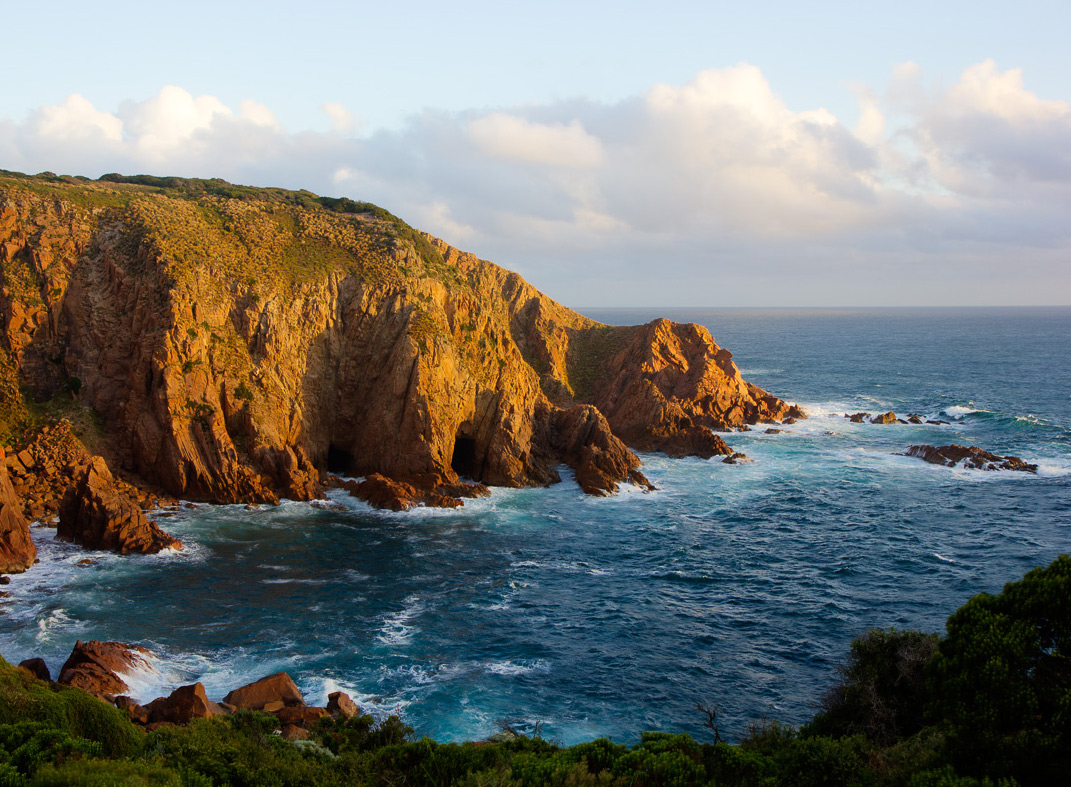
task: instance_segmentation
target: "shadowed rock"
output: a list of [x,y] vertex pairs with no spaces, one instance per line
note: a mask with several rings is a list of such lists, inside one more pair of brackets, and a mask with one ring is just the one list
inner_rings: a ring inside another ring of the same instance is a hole
[[77,543],[91,549],[101,549],[121,553],[155,553],[166,548],[181,548],[182,544],[147,519],[139,506],[118,494],[111,473],[102,457],[93,457],[76,484],[68,490],[61,507],[57,537]]
[[150,668],[146,658],[149,653],[146,649],[112,641],[77,641],[70,656],[61,668],[57,682],[78,687],[93,695],[110,702],[115,697],[126,693],[130,689],[122,676],[135,670]]
[[953,444],[937,447],[926,445],[911,445],[904,455],[920,458],[930,463],[953,467],[958,465],[969,468],[992,471],[999,470],[1022,471],[1036,474],[1038,468],[1037,464],[1030,464],[1015,456],[1003,456],[992,453],[975,446],[967,447]]

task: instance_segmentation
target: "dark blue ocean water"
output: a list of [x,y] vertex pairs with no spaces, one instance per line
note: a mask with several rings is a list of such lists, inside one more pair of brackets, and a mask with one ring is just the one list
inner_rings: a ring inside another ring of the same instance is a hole
[[[569,480],[549,490],[502,490],[459,511],[374,512],[340,494],[321,505],[294,503],[250,512],[240,506],[186,509],[160,522],[189,545],[182,553],[145,557],[93,554],[95,565],[77,565],[86,554],[52,540],[52,529],[36,529],[43,563],[13,580],[0,607],[0,652],[10,661],[43,654],[55,671],[78,638],[118,639],[152,648],[157,672],[133,677],[134,693],[145,701],[179,684],[202,680],[212,696],[278,669],[289,670],[313,703],[340,687],[377,715],[397,712],[420,733],[442,740],[475,739],[497,731],[501,721],[569,743],[604,735],[630,743],[646,728],[705,734],[695,704],[717,705],[731,737],[762,716],[796,724],[808,720],[853,637],[870,627],[913,627],[940,632],[948,615],[975,592],[992,591],[1071,547],[1071,308],[938,310],[681,310],[665,316],[706,324],[751,381],[806,407],[813,416],[772,436],[760,430],[725,437],[756,461],[745,465],[644,455],[645,471],[660,491],[591,500]],[[973,444],[1040,464],[1038,476],[941,468],[896,454],[919,442]],[[857,425],[845,422],[844,412],[890,410],[944,417],[950,426]],[[639,323],[659,315],[638,310],[586,310],[594,318],[613,323]]]

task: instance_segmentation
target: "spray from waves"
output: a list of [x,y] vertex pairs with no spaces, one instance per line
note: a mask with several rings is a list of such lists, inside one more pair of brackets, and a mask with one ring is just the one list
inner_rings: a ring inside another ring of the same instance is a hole
[[417,594],[412,594],[403,600],[403,608],[399,611],[384,618],[376,638],[380,642],[389,646],[396,646],[408,644],[420,628],[410,623],[412,619],[424,611],[424,607]]

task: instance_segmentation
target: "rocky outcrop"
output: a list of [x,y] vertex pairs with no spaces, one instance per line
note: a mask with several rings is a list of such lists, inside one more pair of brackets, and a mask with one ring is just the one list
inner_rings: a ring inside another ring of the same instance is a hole
[[102,549],[125,554],[132,553],[152,554],[166,548],[181,548],[182,544],[147,519],[139,507],[118,493],[111,473],[102,457],[93,457],[83,471],[76,484],[70,487],[62,503],[57,537],[74,542],[91,549]]
[[30,535],[29,525],[23,514],[22,506],[14,491],[8,475],[4,452],[0,448],[0,573],[20,573],[32,566],[36,558],[36,548]]
[[373,206],[286,192],[247,190],[201,181],[73,181],[0,176],[0,256],[6,284],[0,292],[0,344],[17,365],[20,379],[42,397],[74,391],[78,404],[103,418],[109,463],[179,497],[222,502],[265,502],[316,497],[324,470],[354,476],[381,476],[447,498],[460,479],[505,486],[546,485],[557,481],[556,465],[568,463],[587,492],[604,494],[637,475],[638,460],[630,449],[707,457],[732,452],[712,431],[803,416],[803,412],[743,380],[727,352],[701,327],[664,321],[622,328],[600,325],[557,304],[508,271],[426,236]]
[[78,641],[69,657],[60,670],[57,682],[78,687],[98,697],[110,702],[117,696],[126,694],[130,689],[122,676],[136,670],[150,668],[146,658],[149,653],[146,649],[116,642],[89,641],[85,643]]
[[885,425],[898,422],[899,420],[894,412],[891,411],[875,416],[870,419],[870,423]]
[[138,709],[131,713],[132,718],[143,719],[142,723],[151,724],[167,723],[172,724],[186,724],[195,719],[201,719],[226,714],[225,709],[217,703],[208,700],[203,684],[199,682],[194,684],[177,688],[167,697],[157,698],[144,706],[131,706]]
[[463,502],[458,498],[450,497],[419,489],[411,484],[395,481],[379,474],[373,474],[361,482],[344,482],[343,486],[348,489],[353,496],[366,502],[374,508],[397,511],[407,510],[419,506],[426,506],[444,508],[454,508],[462,506]]
[[18,666],[27,670],[40,680],[51,681],[51,675],[46,663],[42,658],[38,657],[22,660]]
[[338,691],[329,693],[326,709],[329,714],[338,718],[347,719],[354,717],[360,713],[360,709],[345,692]]
[[919,458],[931,463],[951,467],[960,466],[968,468],[993,471],[1006,470],[1037,473],[1038,465],[1024,462],[1021,458],[1013,456],[1003,456],[992,453],[975,446],[967,447],[953,444],[937,447],[926,445],[911,445],[904,455]]
[[279,672],[265,677],[230,692],[224,698],[225,703],[240,709],[277,711],[284,707],[305,707],[305,701],[299,689],[287,673]]

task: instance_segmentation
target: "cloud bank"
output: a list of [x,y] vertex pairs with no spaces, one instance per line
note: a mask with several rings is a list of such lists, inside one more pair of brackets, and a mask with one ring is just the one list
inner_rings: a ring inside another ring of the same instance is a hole
[[707,70],[685,85],[654,85],[641,96],[611,104],[576,100],[452,114],[426,110],[399,129],[354,136],[361,110],[335,102],[321,105],[330,131],[288,131],[263,104],[245,100],[236,107],[170,85],[145,101],[127,101],[113,111],[97,108],[79,95],[33,112],[22,121],[0,120],[0,167],[96,176],[110,171],[223,178],[243,184],[288,186],[373,201],[453,243],[521,271],[537,285],[570,304],[730,305],[734,303],[800,305],[987,303],[1071,303],[1071,103],[1037,97],[1026,88],[1022,74],[986,61],[967,68],[955,85],[929,84],[911,63],[898,67],[882,90],[856,85],[860,114],[853,126],[822,109],[802,111],[789,107],[754,65]]

